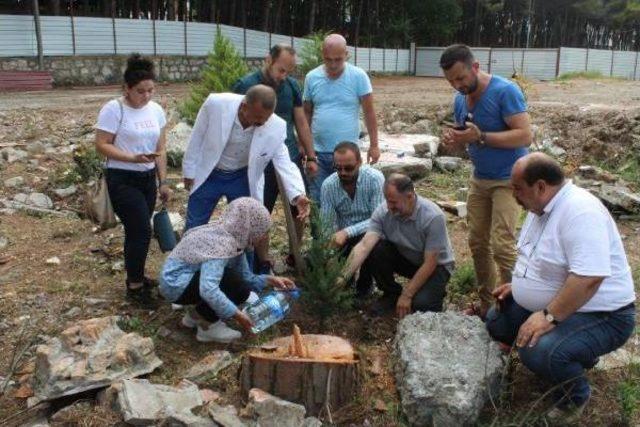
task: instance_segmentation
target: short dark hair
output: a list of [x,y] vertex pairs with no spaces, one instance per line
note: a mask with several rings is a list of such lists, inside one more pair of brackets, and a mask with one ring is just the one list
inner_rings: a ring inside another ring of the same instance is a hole
[[407,194],[415,192],[414,184],[410,177],[406,175],[398,173],[393,173],[389,175],[385,181],[384,185],[385,191],[388,186],[394,186],[398,192],[402,194]]
[[349,141],[344,141],[339,143],[338,143],[334,149],[334,154],[337,152],[343,153],[347,151],[349,151],[353,152],[355,156],[357,161],[361,162],[361,155],[360,150],[357,144],[353,142]]
[[128,87],[130,88],[145,80],[156,80],[156,77],[153,62],[137,53],[132,53],[127,60],[127,66],[124,73],[124,80]]
[[275,108],[277,99],[275,91],[271,87],[261,84],[252,86],[246,93],[244,97],[246,104],[253,105],[256,103],[260,103],[261,107],[272,112]]
[[559,163],[549,156],[533,156],[527,160],[523,169],[523,178],[529,187],[541,179],[550,185],[555,186],[561,185],[565,179],[565,174]]
[[296,55],[296,50],[291,46],[284,44],[280,44],[280,43],[272,46],[269,52],[269,54],[274,61],[280,56],[283,51],[285,51],[291,54],[292,55]]
[[471,66],[475,60],[475,58],[471,50],[467,45],[461,44],[455,44],[446,48],[442,54],[440,60],[440,67],[445,71],[450,69],[455,63],[460,62],[464,63],[466,66],[471,67]]

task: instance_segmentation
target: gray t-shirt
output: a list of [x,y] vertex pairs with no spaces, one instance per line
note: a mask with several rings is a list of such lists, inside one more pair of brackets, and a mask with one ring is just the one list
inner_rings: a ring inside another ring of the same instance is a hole
[[424,253],[428,251],[438,251],[438,264],[446,267],[450,272],[453,270],[454,258],[446,226],[446,219],[442,210],[432,201],[417,196],[415,209],[410,217],[405,218],[389,213],[386,203],[381,204],[373,213],[368,230],[379,234],[382,238],[395,244],[400,254],[416,265],[421,265],[424,260]]

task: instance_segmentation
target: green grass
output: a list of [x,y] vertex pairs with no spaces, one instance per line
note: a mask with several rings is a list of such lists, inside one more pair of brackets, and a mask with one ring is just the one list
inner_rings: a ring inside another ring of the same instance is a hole
[[627,421],[633,420],[638,412],[640,404],[640,364],[632,364],[627,367],[627,379],[623,381],[618,385],[617,390],[618,399],[620,402],[623,418]]
[[575,79],[598,79],[609,78],[608,76],[604,76],[601,72],[597,71],[581,71],[577,72],[570,72],[561,74],[557,79],[563,81]]
[[467,261],[457,266],[450,280],[448,287],[449,299],[453,302],[466,299],[464,298],[476,291],[477,283],[473,262],[471,261]]

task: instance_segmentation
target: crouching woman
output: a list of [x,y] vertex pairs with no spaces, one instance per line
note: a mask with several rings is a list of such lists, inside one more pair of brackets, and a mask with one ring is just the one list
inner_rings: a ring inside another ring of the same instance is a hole
[[250,331],[252,323],[249,317],[236,307],[248,300],[251,291],[260,292],[266,284],[280,290],[295,289],[295,284],[288,278],[265,275],[256,275],[251,272],[244,251],[265,239],[271,224],[270,215],[264,206],[255,199],[244,197],[233,201],[215,222],[188,230],[166,260],[160,278],[160,291],[165,298],[174,303],[184,305],[194,305],[193,309],[188,309],[182,320],[184,327],[197,328],[196,339],[201,342],[218,342],[227,343],[241,337],[242,333],[230,327],[224,322],[233,318],[246,330]]

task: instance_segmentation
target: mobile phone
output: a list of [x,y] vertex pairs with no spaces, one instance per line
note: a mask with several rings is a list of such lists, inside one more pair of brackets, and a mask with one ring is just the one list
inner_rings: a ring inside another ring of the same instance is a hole
[[458,131],[462,131],[467,129],[467,126],[463,124],[464,125],[455,125],[453,128],[453,129]]

